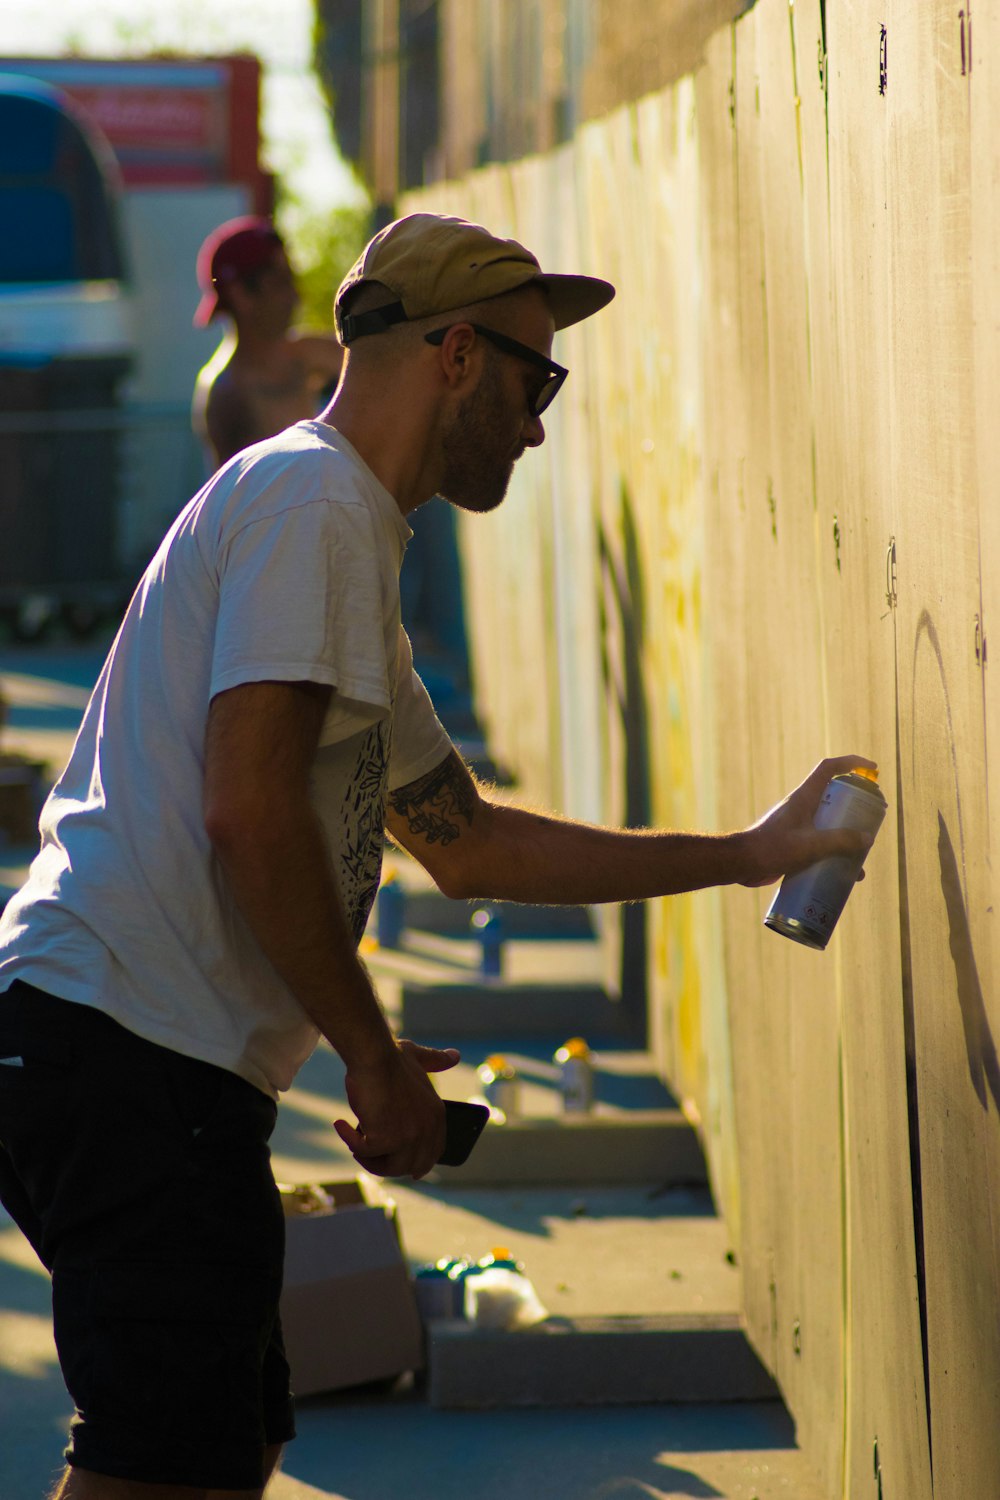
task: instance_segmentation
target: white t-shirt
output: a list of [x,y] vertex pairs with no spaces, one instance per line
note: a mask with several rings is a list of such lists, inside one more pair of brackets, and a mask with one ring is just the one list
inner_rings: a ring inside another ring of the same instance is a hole
[[0,991],[20,978],[64,999],[95,1006],[144,1038],[232,1070],[272,1095],[286,1088],[319,1039],[317,1029],[265,957],[237,910],[203,827],[204,740],[210,700],[220,691],[257,680],[312,681],[333,686],[313,774],[313,799],[326,831],[345,912],[359,940],[379,883],[388,790],[418,778],[446,758],[452,746],[418,677],[400,620],[398,573],[411,532],[394,500],[341,435],[320,421],[305,421],[235,457],[188,503],[165,538],[135,593],[87,708],[68,765],[46,803],[41,820],[42,845],[26,883],[0,917]]

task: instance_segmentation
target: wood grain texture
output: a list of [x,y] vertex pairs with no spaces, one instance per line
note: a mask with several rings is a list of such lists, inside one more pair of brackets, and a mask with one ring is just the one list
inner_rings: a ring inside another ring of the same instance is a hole
[[[556,340],[574,374],[547,424],[547,445],[520,465],[508,504],[487,522],[463,520],[478,696],[499,757],[511,763],[528,794],[586,817],[733,828],[756,818],[826,753],[856,751],[878,758],[890,810],[861,885],[823,956],[784,942],[761,926],[771,893],[735,889],[649,905],[647,937],[651,1041],[663,1073],[699,1120],[716,1194],[741,1262],[748,1331],[795,1414],[800,1441],[833,1497],[1000,1495],[1000,1234],[1000,1000],[994,852],[998,846],[1000,710],[989,664],[991,623],[1000,616],[1000,152],[1000,97],[991,78],[1000,49],[1000,4],[976,1],[973,37],[966,7],[887,0],[765,0],[703,42],[694,75],[588,123],[561,149],[441,184],[408,203],[450,208],[515,233],[555,268],[604,274],[620,288],[612,308]],[[610,969],[619,965],[621,922],[604,914]]]

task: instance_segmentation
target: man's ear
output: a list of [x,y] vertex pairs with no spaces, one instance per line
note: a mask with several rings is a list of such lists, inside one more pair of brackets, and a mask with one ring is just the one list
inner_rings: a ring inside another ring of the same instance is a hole
[[465,384],[478,367],[477,362],[479,355],[476,349],[477,341],[474,329],[467,323],[458,323],[450,327],[439,349],[441,369],[449,388],[457,391]]

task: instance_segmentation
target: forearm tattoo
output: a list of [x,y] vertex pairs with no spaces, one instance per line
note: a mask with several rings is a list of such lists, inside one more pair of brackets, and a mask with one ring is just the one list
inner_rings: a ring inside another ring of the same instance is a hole
[[453,842],[461,833],[460,820],[471,826],[475,810],[476,792],[468,770],[455,752],[432,771],[403,787],[390,792],[389,801],[395,814],[406,820],[410,831],[423,837],[428,843],[446,846]]

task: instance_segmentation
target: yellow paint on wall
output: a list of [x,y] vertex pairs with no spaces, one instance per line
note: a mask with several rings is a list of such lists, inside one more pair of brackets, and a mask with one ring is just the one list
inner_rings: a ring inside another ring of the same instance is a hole
[[768,893],[732,888],[649,903],[650,1043],[666,1079],[698,1112],[715,1190],[741,1260],[750,1335],[777,1374],[806,1448],[833,1496],[872,1490],[875,1441],[884,1494],[930,1500],[932,1437],[936,1500],[1000,1494],[1000,1449],[991,1417],[1000,1388],[1000,1258],[989,1206],[1000,1201],[1000,1022],[992,835],[1000,800],[988,774],[1000,715],[987,661],[1000,565],[996,480],[1000,210],[1000,94],[988,85],[1000,7],[976,9],[977,40],[945,2],[764,0],[711,41],[696,77],[589,124],[558,153],[488,169],[410,200],[479,218],[539,249],[547,264],[609,277],[620,289],[612,307],[556,341],[573,370],[540,452],[525,459],[508,503],[488,523],[462,521],[477,695],[495,750],[532,796],[617,822],[637,811],[658,826],[734,828],[757,818],[825,753],[855,750],[878,757],[892,812],[827,954],[812,954],[762,930]]

